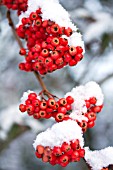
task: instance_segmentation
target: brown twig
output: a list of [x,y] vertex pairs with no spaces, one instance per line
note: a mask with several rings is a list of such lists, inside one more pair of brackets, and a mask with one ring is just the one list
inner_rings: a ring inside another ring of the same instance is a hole
[[[10,10],[8,10],[7,13],[7,17],[9,24],[9,25],[12,29],[12,31],[17,42],[20,48],[23,48],[23,45],[21,41],[16,33],[14,24],[10,14]],[[46,86],[42,80],[42,79],[39,73],[35,71],[34,72],[34,73],[36,77],[39,82],[41,87],[42,87],[42,90],[44,90],[44,94],[48,97],[50,97],[49,92],[46,87]]]

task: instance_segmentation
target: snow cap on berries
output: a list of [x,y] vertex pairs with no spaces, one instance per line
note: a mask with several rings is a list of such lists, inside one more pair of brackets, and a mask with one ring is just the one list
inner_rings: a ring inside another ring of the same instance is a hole
[[82,40],[82,36],[81,34],[77,32],[77,28],[72,22],[70,18],[69,14],[60,4],[58,0],[49,0],[49,4],[47,0],[28,0],[28,7],[27,11],[22,13],[19,17],[19,22],[17,26],[17,28],[20,24],[21,26],[21,19],[25,17],[29,17],[29,16],[31,12],[35,12],[38,8],[41,8],[42,13],[41,16],[43,21],[45,20],[49,20],[53,21],[57,24],[62,27],[68,28],[69,27],[71,28],[73,32],[71,36],[69,37],[66,36],[66,38],[67,38],[69,42],[67,43],[71,46],[81,46],[83,50],[83,53],[85,53],[84,42]]
[[53,148],[55,146],[61,146],[63,142],[71,143],[70,142],[71,140],[75,141],[77,138],[80,142],[80,145],[82,149],[84,145],[83,133],[81,128],[75,121],[71,120],[66,120],[68,121],[64,121],[59,123],[54,124],[51,128],[47,129],[46,131],[41,133],[37,136],[35,141],[34,141],[33,145],[36,151],[36,149],[37,145],[48,146],[51,148]]
[[23,102],[23,105],[28,98],[28,96],[30,93],[34,93],[34,91],[28,90],[28,91],[23,93],[23,95],[20,100],[22,104]]
[[92,170],[99,170],[103,168],[104,167],[108,167],[108,166],[113,164],[113,147],[108,147],[104,149],[100,150],[92,151],[87,147],[85,149],[85,159],[87,162],[92,168]]
[[[28,95],[32,93],[36,93],[33,91],[29,90],[25,92],[24,91],[23,95],[20,100],[23,105],[28,98]],[[38,99],[41,99],[39,98],[41,97],[37,96]]]
[[96,104],[96,106],[101,106],[103,103],[103,98],[104,100],[103,94],[100,87],[99,86],[96,82],[90,81],[92,82],[89,82],[85,85],[84,86],[82,85],[72,89],[70,93],[69,91],[65,96],[65,97],[70,96],[72,96],[74,99],[74,103],[72,105],[72,113],[70,115],[71,118],[76,119],[80,121],[85,120],[87,121],[87,118],[82,114],[87,113],[87,109],[86,105],[85,100],[89,100],[90,98],[95,97],[97,101]]

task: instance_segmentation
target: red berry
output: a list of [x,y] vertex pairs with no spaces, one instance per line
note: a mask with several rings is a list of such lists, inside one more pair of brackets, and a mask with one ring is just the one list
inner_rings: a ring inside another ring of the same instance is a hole
[[37,94],[35,93],[31,93],[28,95],[28,99],[31,100],[35,100],[37,96]]
[[58,156],[62,155],[62,151],[60,147],[54,146],[53,150],[53,154],[56,156]]
[[90,108],[90,103],[87,99],[85,102],[86,103],[86,107],[89,108]]
[[88,124],[88,128],[90,128],[94,127],[95,123],[94,121],[89,121],[91,122],[88,122],[87,126]]
[[94,106],[93,109],[94,112],[96,113],[100,112],[102,108],[100,107],[102,106]]
[[38,112],[35,112],[33,115],[34,118],[36,119],[40,119],[41,118]]
[[39,17],[37,20],[36,18],[35,24],[38,28],[39,27],[42,25],[42,21]]
[[66,106],[67,104],[67,102],[65,98],[61,98],[59,101],[59,104],[63,106]]
[[60,113],[66,114],[67,110],[65,107],[59,107],[58,110],[59,114]]
[[46,162],[50,161],[49,160],[48,156],[43,155],[42,160],[42,161],[46,163]]
[[62,152],[65,152],[66,153],[70,151],[71,149],[71,147],[68,143],[64,142],[61,147]]
[[68,40],[65,38],[60,37],[59,40],[61,45],[65,46],[68,45]]
[[39,154],[43,154],[44,152],[44,147],[42,145],[38,145],[36,148],[36,150]]
[[55,117],[55,120],[58,122],[64,121],[63,120],[65,116],[64,115],[64,113],[57,113]]
[[26,55],[26,50],[23,48],[21,48],[19,54],[22,55]]
[[35,154],[37,158],[42,158],[42,155],[40,154],[36,151]]
[[68,104],[70,104],[74,103],[74,98],[70,96],[67,96],[66,99]]
[[77,61],[73,59],[69,61],[69,66],[75,66],[77,63]]
[[21,112],[25,112],[26,110],[26,105],[22,104],[19,105],[19,109]]
[[82,47],[78,46],[75,48],[77,49],[77,53],[79,53],[79,54],[83,52],[83,51]]
[[51,56],[51,58],[55,60],[59,58],[60,56],[58,51],[52,51]]
[[90,98],[89,101],[90,103],[95,105],[97,101],[98,100],[94,97]]
[[96,113],[94,112],[88,112],[86,115],[89,121],[95,121],[96,119]]
[[71,141],[71,145],[72,149],[76,150],[79,146],[79,140],[77,138],[75,141]]
[[32,115],[34,111],[34,106],[31,104],[27,105],[26,104],[26,109],[28,113]]
[[44,150],[44,155],[47,156],[51,156],[52,152],[51,148],[49,147],[45,147]]
[[55,37],[51,40],[51,44],[54,46],[58,46],[59,44],[59,39],[56,37]]
[[46,112],[45,110],[41,110],[40,109],[39,114],[41,118],[46,118],[47,113]]
[[77,53],[76,47],[72,46],[70,46],[69,51],[69,52],[71,56],[75,56]]
[[53,60],[49,57],[48,56],[45,60],[45,65],[48,67],[52,65],[53,64]]
[[85,154],[85,150],[84,149],[80,149],[79,152],[79,156],[83,158]]
[[57,24],[53,24],[51,27],[51,31],[54,35],[55,34],[59,32],[59,25]]
[[47,106],[47,102],[45,101],[41,101],[40,104],[40,109],[45,110],[46,110]]
[[41,55],[44,57],[46,57],[50,54],[49,53],[48,49],[44,49],[41,51]]
[[61,155],[59,159],[60,163],[67,163],[69,160],[69,156],[65,154]]
[[85,120],[81,120],[83,121],[79,123],[80,127],[82,128],[83,132],[86,132],[87,128],[87,122]]
[[35,12],[33,12],[31,13],[29,18],[32,20],[35,20],[37,17],[37,13]]
[[53,98],[49,98],[47,102],[47,105],[52,108],[54,108],[56,104],[56,102]]
[[68,28],[64,30],[65,35],[69,37],[72,33],[72,30],[69,26]]
[[71,61],[72,59],[71,55],[69,53],[65,53],[64,56],[64,61],[67,62]]

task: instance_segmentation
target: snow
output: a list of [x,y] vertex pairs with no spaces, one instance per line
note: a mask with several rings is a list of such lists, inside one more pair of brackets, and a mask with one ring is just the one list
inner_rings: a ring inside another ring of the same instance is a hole
[[69,42],[70,45],[75,46],[81,46],[83,49],[83,53],[85,53],[84,42],[83,43],[81,36],[82,38],[81,34],[76,32],[77,31],[77,27],[73,24],[71,20],[68,12],[61,6],[57,0],[49,0],[49,4],[48,1],[44,0],[43,1],[41,0],[28,0],[28,7],[27,11],[22,13],[19,17],[19,22],[17,26],[18,27],[21,23],[21,19],[24,17],[29,17],[29,16],[31,12],[35,12],[38,8],[41,8],[42,14],[41,13],[42,19],[43,20],[49,20],[53,21],[59,25],[59,26],[67,28],[69,27],[73,30],[73,34],[68,38]]
[[104,167],[108,167],[109,165],[113,164],[113,147],[110,147],[110,146],[106,148],[105,149],[93,151],[89,150],[89,149],[87,146],[85,149],[85,159],[87,162],[92,168],[92,170],[100,170]]
[[84,37],[85,42],[88,43],[94,40],[94,39],[98,39],[101,38],[104,33],[113,33],[113,21],[112,23],[113,18],[112,15],[108,14],[110,13],[101,12],[97,12],[97,14],[96,12],[94,16],[93,16],[96,21],[91,24],[90,25],[86,30]]
[[91,97],[95,97],[97,99],[96,106],[99,106],[103,104],[103,98],[104,100],[103,94],[100,87],[99,86],[96,82],[92,81],[89,82],[84,85],[84,86],[82,85],[72,89],[70,93],[69,91],[65,96],[65,97],[70,96],[72,96],[74,99],[74,103],[72,105],[72,113],[70,115],[71,118],[76,119],[77,119],[77,115],[78,117],[79,122],[80,120],[86,120],[87,122],[87,118],[84,118],[83,113],[87,113],[87,109],[85,104],[85,100],[89,100]]
[[31,93],[36,93],[34,91],[28,90],[28,91],[23,93],[23,95],[20,100],[22,104],[25,104],[25,102],[28,98],[28,95]]
[[33,145],[36,151],[37,144],[38,145],[49,146],[52,148],[55,146],[61,146],[63,142],[71,143],[70,142],[72,139],[73,141],[77,139],[79,139],[80,143],[80,145],[83,149],[84,144],[83,133],[81,128],[76,122],[72,120],[67,120],[69,121],[65,121],[58,123],[54,124],[51,128],[47,129],[46,131],[41,133],[37,136],[35,141],[34,141]]

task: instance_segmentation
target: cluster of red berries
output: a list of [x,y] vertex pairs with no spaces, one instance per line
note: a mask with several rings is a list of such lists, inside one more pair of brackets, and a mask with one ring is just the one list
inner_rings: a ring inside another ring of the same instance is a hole
[[41,13],[42,14],[40,7],[36,12],[32,12],[28,18],[22,18],[21,22],[23,23],[17,28],[17,33],[19,37],[25,39],[27,42],[27,49],[24,48],[20,49],[20,54],[26,56],[25,58],[26,62],[24,63],[20,63],[19,66],[20,69],[26,71],[37,71],[41,74],[43,75],[47,73],[47,72],[50,73],[58,69],[60,69],[69,64],[69,66],[73,66],[77,64],[83,57],[82,53],[83,49],[79,46],[76,47],[68,45],[68,39],[62,37],[62,35],[66,35],[67,37],[71,36],[73,32],[71,28],[60,27],[59,25],[54,22],[50,20],[46,20],[42,21]]
[[96,106],[97,99],[94,97],[90,98],[90,99],[85,101],[87,109],[89,109],[86,111],[88,112],[83,115],[88,118],[88,122],[87,123],[84,119],[82,122],[78,122],[78,123],[80,126],[80,128],[81,126],[84,133],[87,129],[87,128],[91,128],[94,127],[96,118],[96,113],[99,113],[103,107],[103,105],[99,106]]
[[35,119],[46,118],[44,119],[49,119],[50,117],[54,117],[57,122],[60,122],[64,120],[66,116],[67,115],[68,115],[71,110],[71,105],[74,101],[74,99],[70,96],[66,97],[66,99],[64,98],[62,98],[57,101],[53,98],[49,98],[48,100],[44,99],[44,98],[41,100],[37,98],[37,94],[35,93],[31,93],[28,95],[28,99],[25,102],[25,104],[20,104],[19,108],[21,112],[26,112],[26,110],[29,116],[33,116]]
[[22,10],[24,13],[27,9],[28,5],[27,4],[28,0],[3,0],[2,4],[6,6],[8,9],[17,10],[18,10],[18,15],[20,15]]
[[49,147],[48,146],[44,147],[42,145],[38,145],[36,148],[36,154],[37,158],[42,158],[43,163],[44,162],[48,162],[52,165],[54,165],[58,164],[62,166],[62,167],[66,167],[70,162],[75,162],[80,161],[80,158],[83,158],[85,153],[85,150],[80,147],[80,144],[78,139],[74,141],[71,141],[70,144],[65,142],[64,142],[61,147],[56,146],[55,145],[53,149],[52,149]]

